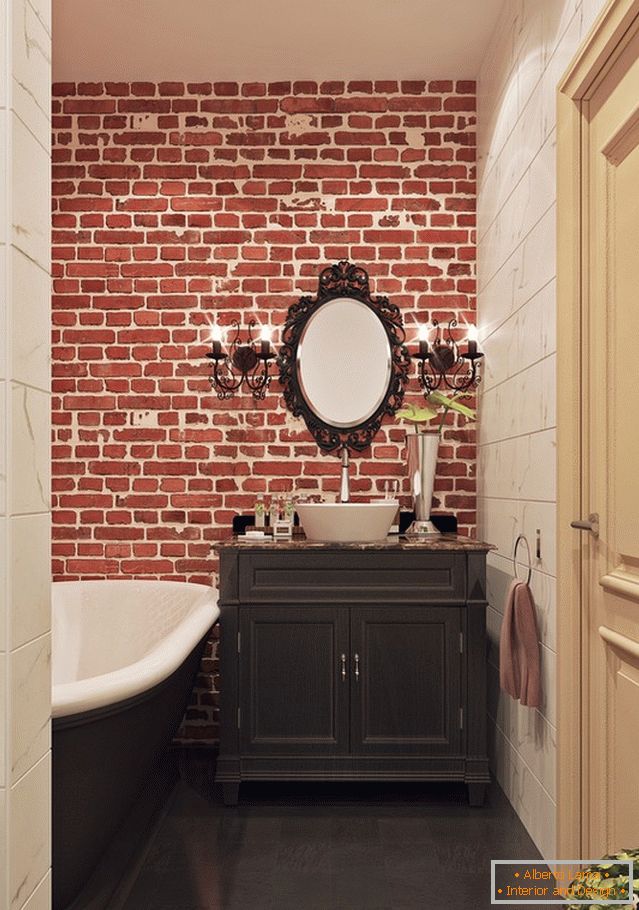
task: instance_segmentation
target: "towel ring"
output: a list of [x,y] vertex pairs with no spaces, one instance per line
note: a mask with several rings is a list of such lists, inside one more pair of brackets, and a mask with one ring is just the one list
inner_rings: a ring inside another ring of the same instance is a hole
[[519,578],[517,571],[517,551],[520,543],[524,543],[527,551],[527,568],[528,572],[525,584],[529,585],[531,580],[532,574],[531,553],[528,541],[524,534],[519,534],[515,542],[512,559],[513,561],[513,569],[515,577],[522,581],[524,580]]

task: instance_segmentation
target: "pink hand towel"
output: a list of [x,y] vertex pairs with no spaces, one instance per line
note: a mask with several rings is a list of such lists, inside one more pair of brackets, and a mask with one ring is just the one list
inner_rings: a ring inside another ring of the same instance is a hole
[[541,702],[540,654],[534,602],[529,586],[516,578],[511,584],[507,594],[500,638],[500,685],[505,692],[525,706],[538,707]]

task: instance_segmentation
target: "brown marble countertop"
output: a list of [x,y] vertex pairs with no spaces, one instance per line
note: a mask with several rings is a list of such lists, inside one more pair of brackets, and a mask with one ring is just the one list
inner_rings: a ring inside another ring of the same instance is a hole
[[309,541],[304,537],[294,537],[293,539],[275,540],[270,535],[264,539],[247,539],[242,535],[218,541],[211,547],[216,550],[237,548],[242,549],[305,550],[341,550],[345,549],[356,550],[397,550],[452,551],[463,552],[467,551],[486,552],[496,548],[494,545],[453,534],[442,534],[441,536],[425,539],[411,539],[401,536],[388,537],[382,541],[365,543],[359,542],[342,543]]

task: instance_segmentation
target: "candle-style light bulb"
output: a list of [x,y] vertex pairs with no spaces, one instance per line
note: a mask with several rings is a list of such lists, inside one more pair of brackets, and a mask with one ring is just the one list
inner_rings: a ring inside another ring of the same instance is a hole
[[419,356],[424,358],[428,356],[429,350],[428,342],[430,331],[428,324],[421,323],[418,330],[419,352]]
[[214,323],[211,328],[211,338],[213,349],[213,353],[217,355],[221,355],[221,348],[224,336],[222,327],[216,323]]
[[267,325],[262,325],[260,332],[260,339],[261,343],[260,348],[260,352],[262,356],[266,356],[270,354],[270,345],[272,334],[271,328]]
[[469,325],[467,331],[468,351],[468,355],[475,356],[477,353],[478,331],[477,326],[473,325]]

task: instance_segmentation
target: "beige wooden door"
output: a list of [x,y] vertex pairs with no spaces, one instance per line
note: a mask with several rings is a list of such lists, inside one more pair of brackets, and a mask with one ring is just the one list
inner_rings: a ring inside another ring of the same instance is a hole
[[582,190],[582,275],[586,322],[582,327],[582,371],[583,484],[582,499],[586,512],[599,513],[599,532],[573,531],[583,534],[584,634],[582,659],[583,717],[582,848],[586,857],[596,857],[607,851],[639,847],[639,27],[627,33],[620,49],[604,64],[599,81],[584,110]]

